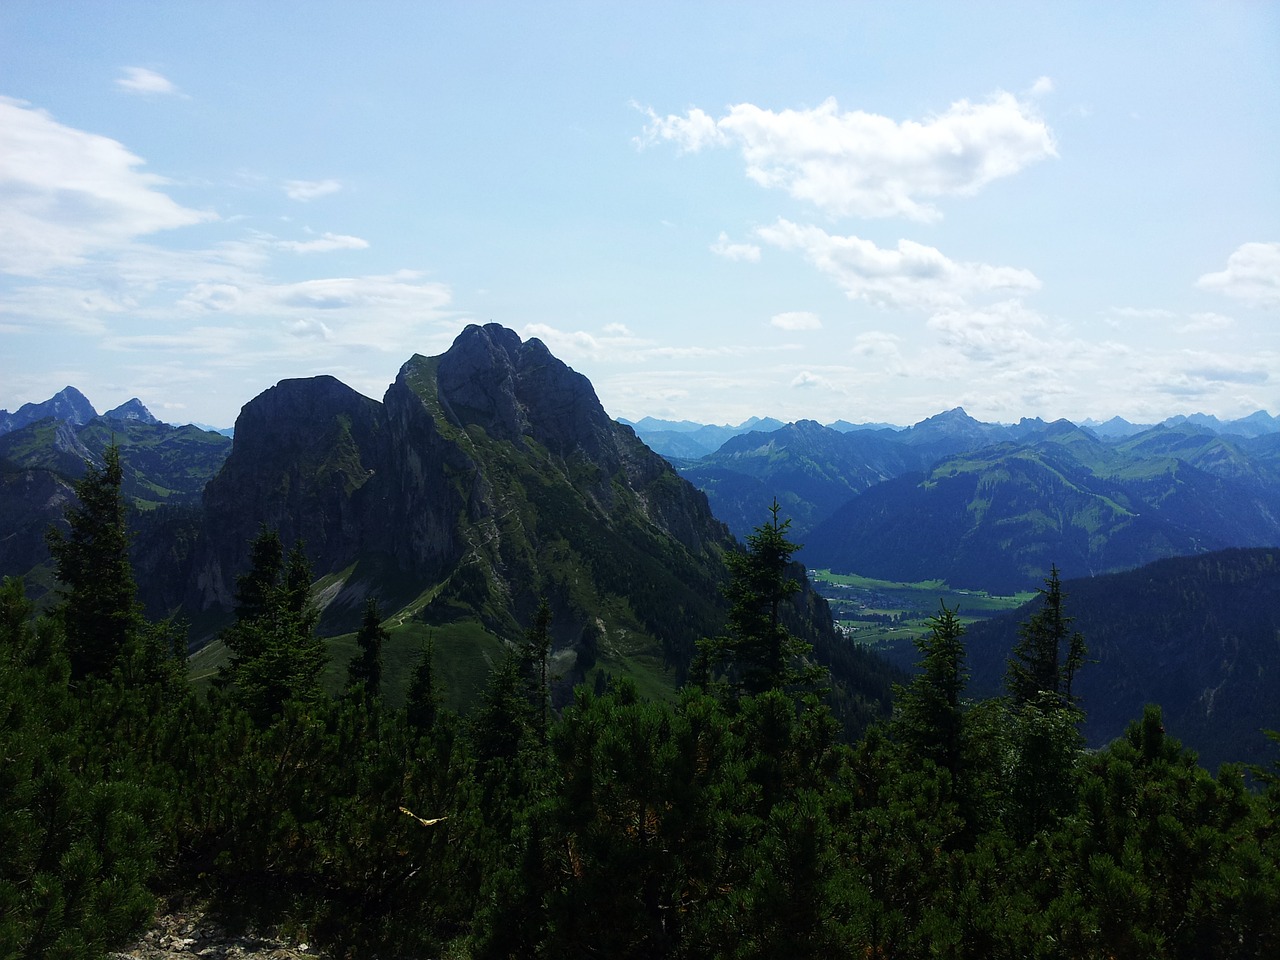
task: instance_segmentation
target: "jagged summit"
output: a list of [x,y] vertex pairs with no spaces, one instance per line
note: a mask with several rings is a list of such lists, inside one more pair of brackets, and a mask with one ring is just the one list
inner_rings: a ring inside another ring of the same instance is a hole
[[0,434],[12,432],[38,420],[50,417],[79,426],[89,422],[97,416],[96,410],[84,395],[75,387],[68,385],[48,400],[42,402],[25,404],[12,414],[5,410],[0,410]]
[[513,331],[494,323],[469,326],[459,335],[450,349],[439,358],[437,377],[439,403],[457,426],[478,425],[491,437],[517,442],[528,435],[561,457],[579,449],[591,456],[605,455],[614,426],[599,401],[589,380],[553,356],[543,342],[535,338],[524,341]]
[[123,421],[133,421],[148,424],[156,424],[160,422],[139,399],[135,397],[101,415],[103,419]]

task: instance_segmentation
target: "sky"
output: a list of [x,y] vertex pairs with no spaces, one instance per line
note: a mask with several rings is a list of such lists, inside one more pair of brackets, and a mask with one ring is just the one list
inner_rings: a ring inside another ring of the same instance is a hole
[[1141,423],[1199,411],[1230,419],[1263,409],[1280,416],[1280,2],[952,3],[247,2],[7,1],[0,3],[0,407],[12,410],[74,384],[102,411],[137,396],[162,420],[231,426],[242,405],[281,379],[330,374],[377,400],[412,354],[439,355],[466,324],[496,322],[534,338],[590,380],[609,414],[735,424],[751,416],[908,424],[959,405],[981,420],[1124,418]]

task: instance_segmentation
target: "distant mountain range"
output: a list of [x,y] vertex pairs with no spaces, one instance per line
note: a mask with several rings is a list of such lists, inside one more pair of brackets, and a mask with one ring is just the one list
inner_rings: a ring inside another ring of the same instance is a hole
[[[688,420],[674,421],[645,417],[638,421],[619,418],[619,422],[632,426],[640,438],[657,453],[674,460],[699,459],[717,451],[728,440],[744,434],[774,431],[786,425],[777,419],[752,417],[736,426],[705,424]],[[1162,425],[1172,427],[1187,423],[1221,434],[1251,437],[1280,432],[1280,419],[1260,410],[1246,417],[1224,422],[1213,416],[1199,413],[1172,416],[1158,424],[1134,424],[1118,416],[1102,422],[1086,419],[1078,424],[1102,438],[1128,437]],[[1017,438],[1024,425],[1044,422],[1024,420],[1014,425],[973,422],[979,424],[982,436],[990,440]],[[825,425],[838,432],[871,431],[906,431],[914,428],[886,423],[854,423],[841,419]],[[917,423],[916,427],[963,412],[961,407]]]
[[983,424],[956,407],[907,428],[838,430],[808,420],[733,436],[712,454],[678,463],[682,474],[706,493],[715,513],[742,537],[754,526],[760,505],[777,497],[804,547],[799,557],[811,566],[894,580],[948,579],[953,585],[1009,592],[1036,586],[1054,562],[1069,576],[1124,570],[1160,558],[1232,547],[1280,545],[1280,437],[1279,422],[1263,412],[1226,424],[1205,416],[1180,417],[1133,433],[1114,420],[1095,430],[1063,420],[1022,419],[1018,424]]

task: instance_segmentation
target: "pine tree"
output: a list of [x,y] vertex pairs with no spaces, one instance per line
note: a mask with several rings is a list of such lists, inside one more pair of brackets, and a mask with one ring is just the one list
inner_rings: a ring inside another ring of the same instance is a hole
[[1075,673],[1084,662],[1087,652],[1083,637],[1079,632],[1069,632],[1072,619],[1063,613],[1066,594],[1062,591],[1058,571],[1055,565],[1040,592],[1043,602],[1040,610],[1021,626],[1018,641],[1011,654],[1006,675],[1006,686],[1016,705],[1035,703],[1046,693],[1065,706],[1075,706],[1073,684]]
[[550,702],[550,677],[549,673],[552,639],[550,631],[551,613],[548,603],[544,598],[540,603],[532,623],[526,633],[523,655],[525,672],[529,686],[529,695],[533,721],[540,744],[546,744],[548,735]]
[[963,712],[961,697],[968,678],[964,663],[963,627],[955,611],[941,603],[939,613],[930,620],[930,634],[917,638],[916,644],[922,655],[919,672],[908,687],[900,691],[897,701],[893,729],[898,740],[903,743],[910,755],[927,758],[958,779],[960,772],[963,731]]
[[791,634],[781,619],[784,605],[800,591],[800,583],[787,572],[794,552],[801,546],[786,539],[791,520],[779,520],[780,507],[775,498],[770,507],[770,518],[747,537],[747,551],[726,554],[731,577],[724,592],[731,605],[724,635],[699,641],[700,656],[696,672],[704,677],[716,669],[724,671],[739,690],[752,695],[811,681],[813,672],[802,664],[812,646]]
[[375,598],[369,597],[366,601],[364,618],[356,639],[359,651],[348,664],[348,688],[352,690],[363,689],[367,698],[377,698],[381,692],[382,666],[382,646],[390,635],[382,623]]
[[430,731],[435,725],[439,716],[441,700],[434,670],[434,638],[429,635],[424,645],[410,683],[406,703],[406,718],[409,725],[420,732]]
[[67,534],[53,527],[46,536],[63,598],[57,612],[63,624],[73,680],[107,673],[119,662],[142,620],[128,551],[129,541],[125,517],[125,504],[121,495],[122,467],[118,448],[114,445],[106,449],[102,469],[89,464],[87,474],[74,486],[79,504],[66,510]]
[[318,615],[309,600],[311,570],[300,542],[290,551],[287,569],[283,563],[283,550],[277,533],[263,526],[251,549],[252,568],[237,579],[237,621],[221,635],[233,658],[223,672],[224,681],[232,683],[240,699],[260,724],[280,715],[287,701],[313,702],[321,696],[320,678],[327,663],[327,650],[314,630]]

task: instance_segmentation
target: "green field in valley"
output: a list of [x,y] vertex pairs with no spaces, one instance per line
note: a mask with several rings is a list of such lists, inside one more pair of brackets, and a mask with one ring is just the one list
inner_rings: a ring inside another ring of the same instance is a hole
[[1017,607],[1035,597],[1035,592],[1024,592],[1009,596],[992,595],[984,591],[955,588],[940,579],[908,583],[881,580],[820,569],[808,571],[809,578],[817,590],[828,602],[837,625],[846,636],[868,646],[915,637],[929,629],[929,618],[938,612],[940,603],[958,611],[961,621],[971,623]]

